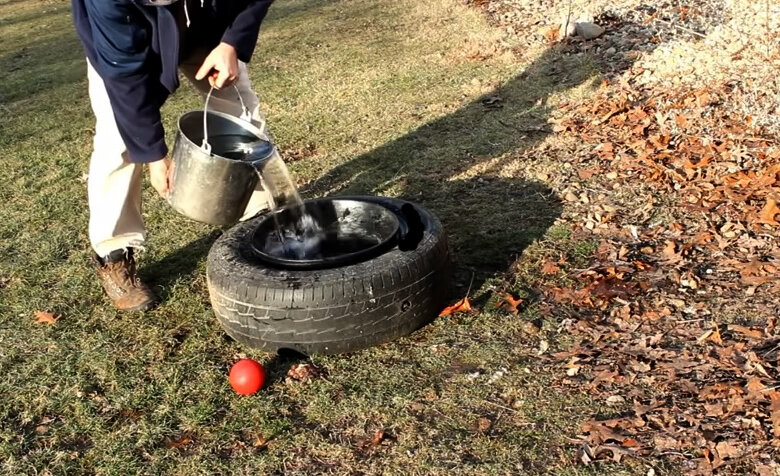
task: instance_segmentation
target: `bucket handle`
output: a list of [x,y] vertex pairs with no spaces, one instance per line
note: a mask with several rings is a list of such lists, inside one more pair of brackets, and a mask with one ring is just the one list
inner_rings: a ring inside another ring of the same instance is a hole
[[[216,89],[212,86],[207,94],[204,106],[203,121],[203,126],[204,134],[201,146],[201,149],[208,154],[211,154],[211,144],[208,143],[208,137],[207,120],[208,104],[213,92]],[[252,116],[245,103],[239,89],[235,83],[233,86],[238,96],[241,105],[242,111],[240,119],[251,123]],[[265,129],[265,122],[262,118],[260,121],[260,129],[261,131]]]

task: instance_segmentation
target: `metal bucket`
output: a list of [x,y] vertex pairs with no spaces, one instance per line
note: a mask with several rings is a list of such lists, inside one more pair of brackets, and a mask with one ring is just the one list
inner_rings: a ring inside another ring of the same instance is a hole
[[226,137],[238,137],[253,141],[267,141],[267,158],[274,154],[274,148],[266,134],[250,122],[251,116],[239,93],[243,111],[240,118],[207,109],[211,91],[207,96],[203,111],[192,111],[181,116],[178,123],[178,129],[172,153],[172,168],[168,201],[175,210],[194,220],[214,225],[231,225],[239,221],[259,180],[257,166],[263,159],[252,162],[218,155],[225,148],[223,143],[216,153],[212,152],[215,140]]

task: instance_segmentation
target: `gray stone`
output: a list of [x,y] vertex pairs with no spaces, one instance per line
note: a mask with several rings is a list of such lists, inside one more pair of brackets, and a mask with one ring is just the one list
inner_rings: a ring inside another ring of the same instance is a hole
[[594,23],[586,22],[579,22],[575,24],[575,30],[577,35],[587,40],[594,39],[600,36],[605,32],[605,28],[601,26]]

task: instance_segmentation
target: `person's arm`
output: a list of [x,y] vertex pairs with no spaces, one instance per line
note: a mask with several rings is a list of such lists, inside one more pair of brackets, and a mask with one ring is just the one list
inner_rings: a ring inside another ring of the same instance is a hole
[[195,79],[200,80],[208,76],[210,84],[217,89],[231,85],[238,77],[238,59],[245,63],[250,60],[256,45],[259,32],[260,25],[268,10],[274,0],[250,0],[246,6],[236,17],[223,34],[221,43],[206,57],[202,65],[196,74]]
[[78,1],[80,8],[74,8],[74,17],[89,60],[104,82],[119,131],[127,149],[130,161],[136,163],[146,163],[158,161],[166,157],[168,150],[165,142],[160,110],[168,94],[158,79],[152,76],[153,66],[148,64],[147,58],[150,45],[150,29],[141,13],[130,0],[74,0],[74,6]]
[[226,30],[222,37],[222,42],[227,44],[233,46],[237,54],[237,58],[243,62],[248,63],[252,57],[258,38],[260,25],[265,17],[270,6],[274,0],[250,0],[245,9],[238,14],[232,23]]

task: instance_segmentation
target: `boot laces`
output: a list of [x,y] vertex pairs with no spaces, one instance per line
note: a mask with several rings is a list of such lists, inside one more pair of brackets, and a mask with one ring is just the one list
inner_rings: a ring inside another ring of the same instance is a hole
[[137,266],[135,260],[131,257],[125,256],[123,259],[107,263],[106,266],[112,275],[116,276],[121,283],[130,287],[139,287],[140,281],[137,274]]

